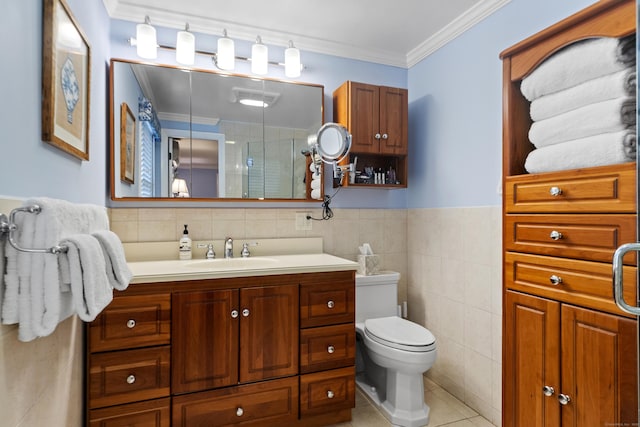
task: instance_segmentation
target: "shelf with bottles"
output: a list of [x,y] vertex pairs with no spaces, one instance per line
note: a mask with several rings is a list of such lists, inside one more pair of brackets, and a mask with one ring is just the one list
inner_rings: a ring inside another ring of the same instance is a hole
[[[357,187],[386,188],[390,189],[403,188],[407,188],[407,156],[395,156],[372,154],[350,153],[348,161],[346,160],[341,164],[354,164],[353,172],[346,174],[342,181],[342,186],[347,187]],[[336,180],[334,180],[334,187],[340,186]]]

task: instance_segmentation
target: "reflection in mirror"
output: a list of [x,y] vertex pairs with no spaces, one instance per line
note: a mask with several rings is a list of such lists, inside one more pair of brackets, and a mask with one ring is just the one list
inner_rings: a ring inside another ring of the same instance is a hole
[[[262,199],[280,200],[307,199],[311,196],[309,169],[310,156],[305,155],[309,135],[315,135],[322,124],[323,106],[323,87],[318,85],[283,82],[116,60],[111,61],[112,150],[111,163],[111,195],[114,200],[137,198],[219,199],[224,198],[251,200]],[[133,183],[120,180],[120,124],[118,114],[113,114],[113,107],[126,103],[136,115],[136,158]]]

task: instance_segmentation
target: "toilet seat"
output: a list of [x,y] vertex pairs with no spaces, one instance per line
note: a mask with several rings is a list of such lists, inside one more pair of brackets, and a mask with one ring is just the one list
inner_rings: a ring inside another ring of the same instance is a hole
[[368,319],[364,321],[364,332],[370,339],[388,347],[411,352],[426,352],[435,350],[435,338],[431,332],[425,328],[415,323],[396,316],[382,318]]

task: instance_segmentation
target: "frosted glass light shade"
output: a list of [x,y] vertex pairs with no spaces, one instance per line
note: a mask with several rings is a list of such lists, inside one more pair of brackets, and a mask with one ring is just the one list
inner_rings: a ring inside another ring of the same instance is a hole
[[137,54],[139,57],[147,59],[153,59],[157,58],[157,46],[156,31],[154,27],[146,23],[142,23],[136,25]]
[[195,37],[192,32],[184,31],[180,31],[177,33],[176,52],[176,61],[181,64],[190,65],[194,64],[195,58]]
[[219,69],[226,70],[233,70],[235,67],[235,52],[234,41],[225,35],[225,37],[219,38],[217,42],[217,65]]
[[256,42],[252,47],[251,68],[252,73],[262,75],[267,74],[268,70],[268,50],[267,46],[262,43],[259,36]]
[[296,78],[300,76],[301,72],[300,52],[299,49],[295,48],[292,43],[291,43],[289,48],[285,49],[285,75],[290,78]]

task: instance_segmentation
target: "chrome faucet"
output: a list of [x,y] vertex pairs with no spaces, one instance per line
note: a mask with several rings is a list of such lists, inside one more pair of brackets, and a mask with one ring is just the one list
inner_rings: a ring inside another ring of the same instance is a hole
[[225,239],[224,248],[224,257],[227,258],[233,258],[233,240],[230,236]]

